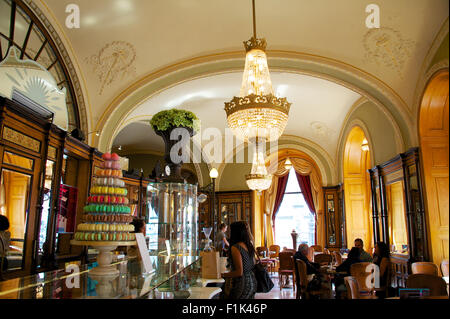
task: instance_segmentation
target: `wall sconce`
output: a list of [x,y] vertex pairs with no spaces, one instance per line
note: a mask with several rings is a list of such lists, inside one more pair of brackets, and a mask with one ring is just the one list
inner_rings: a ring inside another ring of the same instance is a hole
[[369,151],[369,146],[368,142],[366,138],[364,138],[364,139],[361,146],[362,151]]

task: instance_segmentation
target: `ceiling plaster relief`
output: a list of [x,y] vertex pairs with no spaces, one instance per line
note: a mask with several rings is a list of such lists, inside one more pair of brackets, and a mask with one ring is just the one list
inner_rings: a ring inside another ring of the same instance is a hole
[[117,80],[122,80],[127,77],[131,77],[132,78],[136,76],[136,68],[135,64],[136,58],[136,48],[131,44],[124,41],[113,41],[102,48],[98,53],[87,58],[84,60],[87,64],[93,67],[93,71],[96,75],[101,85],[99,92],[100,96],[104,91],[105,87],[110,85]]
[[371,29],[363,36],[363,44],[366,52],[365,57],[365,62],[369,63],[374,61],[379,66],[383,66],[396,71],[399,77],[403,80],[403,70],[407,61],[412,56],[411,52],[413,51],[416,44],[414,41],[403,38],[400,32],[389,27],[383,27]]
[[318,138],[324,142],[328,142],[330,138],[334,136],[336,132],[328,127],[325,123],[319,121],[315,121],[310,123],[310,126],[314,133]]

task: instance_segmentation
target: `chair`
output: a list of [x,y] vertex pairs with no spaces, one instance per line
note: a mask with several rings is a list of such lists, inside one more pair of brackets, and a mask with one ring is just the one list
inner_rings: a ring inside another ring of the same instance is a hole
[[332,256],[329,254],[318,254],[314,256],[314,262],[320,264],[320,265],[325,264],[330,264],[332,261]]
[[261,257],[262,256],[264,256],[264,252],[266,253],[265,257],[266,256],[270,255],[268,254],[268,250],[267,247],[261,246],[259,247],[257,247],[256,250],[257,255]]
[[308,282],[307,267],[304,261],[297,259],[296,260],[292,257],[294,264],[295,275],[296,293],[296,299],[309,299],[311,296],[322,295],[329,292],[324,290],[307,292]]
[[339,252],[335,251],[333,251],[332,254],[334,258],[336,266],[337,265],[343,264],[342,263],[342,256]]
[[431,262],[416,262],[411,265],[412,274],[425,274],[438,276],[439,274],[438,266]]
[[426,288],[430,289],[430,296],[447,296],[447,285],[445,281],[440,277],[435,275],[425,274],[413,274],[408,276],[406,284],[407,288]]
[[295,275],[296,281],[295,279],[296,287],[296,299],[305,299],[306,297],[308,280],[307,275],[307,269],[306,265],[303,261],[298,259],[294,261],[294,257],[292,257],[294,263]]
[[370,294],[371,295],[361,295],[360,292],[360,288],[358,282],[358,281],[355,277],[351,276],[348,276],[344,278],[344,279],[347,291],[347,298],[350,299],[377,299],[378,297],[374,295]]
[[273,245],[269,246],[269,256],[270,258],[274,258],[278,257],[278,256],[280,252],[280,246],[278,245]]
[[294,254],[290,252],[280,252],[279,255],[279,266],[278,270],[279,280],[280,289],[284,288],[285,282],[283,282],[283,277],[287,277],[292,276],[293,282],[294,280],[293,286],[293,290],[295,290],[294,265],[293,258],[291,258]]
[[449,275],[449,260],[447,259],[448,260],[443,260],[441,263],[441,268],[442,276],[444,277],[448,277]]
[[323,252],[323,249],[321,245],[314,245],[310,246],[314,249],[314,252]]
[[349,276],[348,276],[344,278],[344,279],[347,291],[347,299],[360,299],[360,296],[358,282],[355,277]]
[[358,283],[360,294],[366,294],[372,291],[372,287],[368,287],[366,281],[367,277],[371,275],[371,273],[367,272],[366,271],[367,267],[373,263],[367,262],[359,262],[361,263],[356,263],[352,265],[351,264],[350,271],[351,276],[355,278]]

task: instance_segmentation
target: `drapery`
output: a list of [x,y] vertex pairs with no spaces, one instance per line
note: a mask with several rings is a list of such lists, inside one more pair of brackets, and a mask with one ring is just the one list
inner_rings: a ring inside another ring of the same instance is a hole
[[315,245],[317,242],[317,222],[316,211],[312,195],[310,179],[308,175],[302,175],[297,172],[296,171],[296,175],[301,191],[308,206],[315,219]]
[[284,175],[279,177],[278,180],[278,184],[275,198],[272,216],[272,226],[274,229],[275,225],[275,220],[276,214],[277,214],[283,199],[285,192],[289,175],[290,174],[286,174]]
[[[317,242],[317,230],[320,226],[319,224],[323,221],[321,215],[323,203],[323,194],[321,180],[318,169],[314,165],[312,162],[302,158],[292,156],[290,159],[296,172],[304,176],[309,176],[312,201],[316,212],[316,244]],[[269,246],[274,242],[274,224],[273,226],[274,221],[273,214],[275,206],[275,201],[278,190],[278,182],[280,177],[285,176],[287,177],[289,172],[284,166],[284,159],[282,159],[277,162],[273,162],[268,168],[268,173],[273,175],[273,178],[271,186],[268,190],[264,191],[264,217],[268,223],[266,223],[267,229],[267,240]]]

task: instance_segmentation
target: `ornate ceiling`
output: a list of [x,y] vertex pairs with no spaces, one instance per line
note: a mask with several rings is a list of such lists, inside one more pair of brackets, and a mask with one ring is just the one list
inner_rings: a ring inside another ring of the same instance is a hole
[[[146,77],[168,69],[177,70],[178,65],[201,57],[214,61],[216,55],[227,53],[242,55],[242,69],[245,55],[242,42],[251,37],[251,0],[195,0],[187,1],[165,0],[78,0],[81,16],[81,28],[69,29],[64,25],[68,14],[64,11],[71,0],[32,0],[54,26],[73,61],[81,79],[87,105],[86,110],[91,131],[100,123],[106,123],[117,100],[123,94],[139,90],[141,81]],[[311,1],[287,0],[257,0],[256,9],[258,35],[266,38],[268,43],[269,68],[271,52],[294,52],[339,62],[379,80],[403,106],[399,112],[413,118],[413,100],[423,63],[438,33],[448,18],[448,0],[381,0],[376,2],[380,6],[381,29],[368,29],[365,24],[368,15],[365,11],[366,2],[355,0],[333,0]],[[284,95],[292,98],[294,104],[286,134],[300,136],[311,140],[332,153],[347,113],[361,95],[346,88],[344,83],[334,83],[299,74],[283,74],[274,70],[272,79],[275,89],[285,90]],[[143,97],[144,103],[136,103],[137,108],[127,111],[121,120],[123,124],[137,116],[154,114],[158,110],[168,107],[189,106],[200,115],[206,126],[224,127],[223,102],[238,94],[240,73],[230,73],[184,83],[169,84],[156,95]]]

